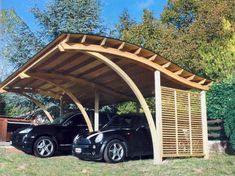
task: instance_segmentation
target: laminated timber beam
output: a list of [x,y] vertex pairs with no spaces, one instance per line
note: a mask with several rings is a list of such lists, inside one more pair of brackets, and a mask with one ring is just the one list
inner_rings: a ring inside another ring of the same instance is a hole
[[116,64],[107,57],[99,53],[95,52],[85,52],[88,54],[94,57],[104,63],[116,72],[127,84],[131,89],[137,98],[143,109],[149,125],[153,144],[154,158],[154,164],[157,164],[157,153],[158,141],[157,136],[156,129],[151,112],[146,102],[144,97],[132,79]]

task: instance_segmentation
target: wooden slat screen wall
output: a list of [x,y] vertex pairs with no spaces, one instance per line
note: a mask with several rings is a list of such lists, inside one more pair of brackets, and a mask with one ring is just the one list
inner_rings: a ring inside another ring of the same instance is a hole
[[202,125],[201,108],[201,103],[200,94],[198,93],[169,88],[162,87],[162,125],[163,153],[163,157],[171,157],[194,156],[203,156],[203,146]]

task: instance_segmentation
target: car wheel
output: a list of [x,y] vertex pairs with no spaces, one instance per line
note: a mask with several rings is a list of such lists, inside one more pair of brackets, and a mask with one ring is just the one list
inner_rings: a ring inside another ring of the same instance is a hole
[[111,163],[115,163],[123,161],[126,155],[126,150],[124,144],[119,140],[113,140],[109,142],[106,147],[104,153],[104,160],[107,162]]
[[38,138],[34,144],[34,155],[38,157],[44,158],[53,156],[55,152],[55,144],[53,140],[49,137],[45,136],[41,136],[43,137]]

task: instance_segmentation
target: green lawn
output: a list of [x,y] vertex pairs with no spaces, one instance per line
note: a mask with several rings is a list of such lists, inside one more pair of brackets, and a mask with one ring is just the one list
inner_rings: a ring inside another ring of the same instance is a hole
[[2,150],[0,150],[0,176],[25,176],[23,175],[32,176],[36,175],[41,176],[67,176],[72,175],[76,176],[81,175],[96,175],[100,176],[102,175],[113,176],[122,175],[120,176],[131,175],[135,176],[140,175],[152,176],[162,175],[160,176],[169,175],[191,175],[235,175],[235,160],[234,156],[230,155],[214,154],[209,160],[205,160],[201,158],[173,159],[164,160],[164,164],[160,165],[153,165],[151,160],[137,160],[116,164],[108,164],[100,162],[93,162],[81,161],[75,157],[69,156],[63,156],[53,157],[48,159],[44,159],[36,158],[32,156],[24,154],[7,154]]

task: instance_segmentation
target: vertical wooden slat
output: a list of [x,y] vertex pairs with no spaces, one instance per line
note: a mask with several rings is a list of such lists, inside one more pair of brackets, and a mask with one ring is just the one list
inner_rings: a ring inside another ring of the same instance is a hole
[[193,152],[192,151],[193,148],[192,143],[192,130],[191,117],[192,119],[191,114],[191,102],[190,93],[188,93],[188,106],[189,120],[189,128],[190,142],[190,154],[192,155]]
[[176,154],[178,155],[179,154],[178,147],[178,141],[179,143],[178,138],[178,122],[177,107],[177,94],[175,89],[174,91],[174,100],[175,114],[175,128],[176,126],[175,130],[176,142]]

